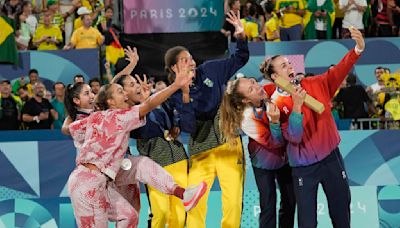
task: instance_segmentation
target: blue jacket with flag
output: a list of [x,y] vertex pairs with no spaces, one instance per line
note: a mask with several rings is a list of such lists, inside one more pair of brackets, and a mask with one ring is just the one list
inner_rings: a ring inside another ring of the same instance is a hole
[[172,110],[174,116],[173,123],[174,126],[178,126],[183,132],[194,133],[196,130],[196,120],[205,121],[214,119],[218,111],[224,92],[227,81],[241,68],[248,62],[249,56],[248,44],[246,40],[237,40],[237,44],[235,52],[229,58],[217,60],[207,61],[197,67],[193,85],[190,89],[190,103],[184,104],[182,100],[182,91],[180,90],[171,96],[168,103]]

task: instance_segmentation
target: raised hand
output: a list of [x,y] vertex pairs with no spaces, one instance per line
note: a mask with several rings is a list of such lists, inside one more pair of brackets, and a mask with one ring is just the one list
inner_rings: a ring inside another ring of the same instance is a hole
[[111,67],[110,62],[107,61],[104,65],[104,66],[106,70],[107,71],[111,71]]
[[146,100],[151,94],[151,85],[152,84],[148,83],[146,74],[143,74],[143,80],[138,76],[140,75],[135,74],[135,77],[139,84],[140,84],[142,97],[142,101]]
[[293,105],[293,111],[298,112],[296,113],[301,113],[301,108],[304,102],[306,94],[306,91],[302,88],[299,86],[298,85],[295,89],[295,91],[292,95]]
[[124,49],[124,50],[126,57],[125,59],[131,63],[137,64],[137,63],[139,60],[139,56],[137,52],[137,50],[134,46],[133,50],[129,45],[128,47]]
[[271,122],[274,123],[278,123],[280,118],[280,111],[278,107],[274,104],[270,102],[268,102],[267,114],[270,119]]
[[[189,73],[189,77],[192,79],[194,76],[194,70],[192,64],[192,59],[182,58],[172,67],[172,69],[177,77],[179,71],[186,71]],[[189,81],[189,82],[182,87],[181,86],[182,92],[182,99],[183,103],[189,103],[190,101],[190,93],[189,95],[190,89],[190,85],[192,84],[192,80]],[[178,77],[174,80],[176,81]]]
[[235,27],[235,31],[234,36],[236,37],[244,40],[246,37],[244,30],[243,24],[242,23],[240,19],[240,14],[239,10],[236,14],[235,12],[231,10],[231,11],[228,12],[226,20],[230,23]]
[[193,66],[191,66],[191,61],[185,58],[181,58],[183,59],[178,60],[177,64],[173,66],[173,70],[175,73],[176,77],[174,83],[175,84],[184,90],[184,92],[187,92],[187,88],[191,85],[193,77],[194,77]]
[[358,48],[359,53],[356,54],[361,54],[365,47],[365,42],[361,32],[357,29],[352,26],[349,29],[349,30],[351,34],[352,39],[355,40],[356,44],[356,51]]

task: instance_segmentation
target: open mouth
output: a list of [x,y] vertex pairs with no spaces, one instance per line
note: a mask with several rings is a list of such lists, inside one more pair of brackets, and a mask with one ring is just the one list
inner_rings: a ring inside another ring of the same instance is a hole
[[293,72],[289,74],[289,78],[294,79],[295,77],[295,76],[294,72]]

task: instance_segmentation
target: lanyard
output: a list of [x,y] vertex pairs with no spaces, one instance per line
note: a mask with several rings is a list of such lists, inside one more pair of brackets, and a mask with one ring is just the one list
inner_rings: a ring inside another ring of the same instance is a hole
[[257,119],[261,120],[263,119],[263,115],[266,111],[266,106],[264,102],[262,104],[262,110],[260,114],[257,112],[256,107],[253,106],[253,111],[254,115]]

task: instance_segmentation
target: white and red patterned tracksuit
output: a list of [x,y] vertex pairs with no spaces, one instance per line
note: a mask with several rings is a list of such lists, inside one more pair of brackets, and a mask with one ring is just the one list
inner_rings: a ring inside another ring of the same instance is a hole
[[[121,163],[128,148],[129,132],[145,124],[145,120],[139,118],[139,106],[134,106],[129,109],[122,110],[118,109],[112,109],[93,113],[84,119],[78,120],[70,124],[70,133],[79,152],[76,160],[77,166],[69,177],[68,188],[78,227],[91,228],[108,228],[108,220],[116,221],[116,227],[137,227],[139,218],[140,194],[138,182],[148,184],[167,194],[172,194],[177,185],[169,174],[163,168],[147,157],[137,156],[128,156],[133,166],[128,170],[120,169]],[[87,163],[94,164],[100,171],[92,170],[82,165]]]

